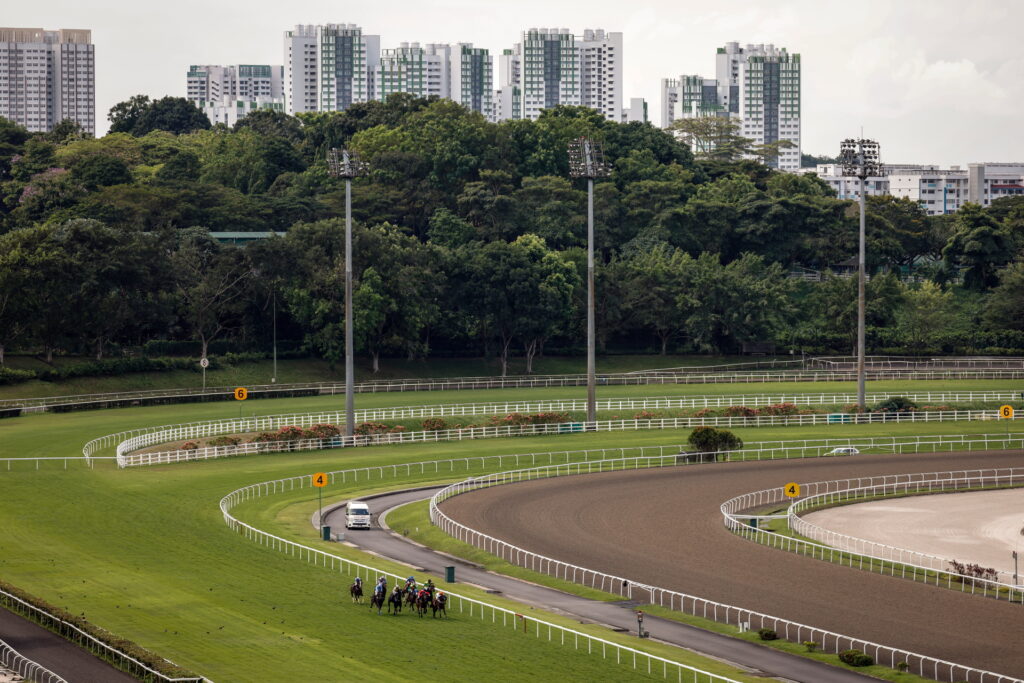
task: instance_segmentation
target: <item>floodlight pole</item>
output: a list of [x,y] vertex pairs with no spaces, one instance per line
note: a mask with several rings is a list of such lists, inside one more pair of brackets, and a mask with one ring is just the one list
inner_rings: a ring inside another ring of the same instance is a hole
[[588,180],[588,224],[587,309],[587,421],[592,423],[596,421],[596,385],[595,316],[594,229],[593,193],[594,181],[591,176]]
[[606,177],[610,175],[608,167],[604,162],[601,148],[596,142],[584,137],[569,142],[570,176],[575,177],[584,177],[588,179],[587,278],[587,423],[596,423],[596,347],[594,249],[593,187],[595,177]]
[[349,150],[330,149],[327,157],[329,174],[335,177],[343,177],[345,181],[345,204],[346,216],[344,246],[345,256],[345,300],[344,304],[345,332],[345,401],[346,421],[344,435],[350,437],[354,435],[355,424],[354,415],[354,355],[352,294],[352,236],[351,203],[351,180],[364,171],[365,167]]
[[880,176],[883,172],[879,159],[879,146],[877,142],[866,139],[848,139],[841,142],[840,162],[843,175],[859,177],[860,181],[859,206],[858,292],[857,358],[858,405],[861,411],[866,410],[865,329],[866,307],[866,178]]

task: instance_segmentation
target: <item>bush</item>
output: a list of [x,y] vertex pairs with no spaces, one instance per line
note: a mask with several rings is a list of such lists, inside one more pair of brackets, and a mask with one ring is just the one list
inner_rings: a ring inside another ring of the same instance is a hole
[[728,406],[724,412],[724,416],[729,417],[750,417],[755,416],[759,413],[757,410],[744,406]]
[[262,432],[250,440],[250,443],[268,443],[275,442],[280,440],[278,433],[272,432]]
[[717,452],[742,448],[743,444],[742,440],[730,431],[717,429],[713,427],[699,426],[693,430],[688,438],[688,444],[702,452]]
[[340,435],[341,431],[337,426],[325,423],[313,424],[306,433],[312,438],[326,439]]
[[764,641],[770,641],[778,639],[778,636],[775,630],[767,628],[760,628],[757,632],[760,639]]
[[663,416],[659,413],[653,412],[645,410],[641,410],[641,411],[633,415],[633,420],[648,420],[660,418]]
[[873,409],[874,412],[895,413],[903,413],[912,412],[917,409],[917,405],[912,401],[905,397],[892,397],[876,405]]
[[838,657],[842,662],[851,666],[860,667],[873,665],[874,661],[872,657],[857,649],[849,649],[838,653]]
[[515,426],[533,424],[554,424],[568,422],[570,418],[568,413],[556,413],[550,412],[546,413],[529,414],[513,413],[503,416],[490,416],[489,421],[490,425],[495,426]]
[[0,385],[20,383],[26,381],[36,378],[36,372],[28,370],[18,370],[4,367],[0,367]]
[[355,434],[360,435],[364,435],[381,434],[390,431],[391,427],[388,425],[382,423],[364,422],[355,426]]
[[900,661],[895,664],[895,669],[900,672],[906,672],[909,668],[909,663],[905,661]]
[[769,405],[762,408],[758,411],[759,414],[769,416],[774,416],[793,415],[798,413],[799,409],[794,403],[786,403]]
[[307,438],[307,434],[302,428],[295,426],[284,426],[279,429],[277,433],[277,440],[282,441],[286,441],[297,440]]
[[237,445],[241,442],[240,438],[232,436],[218,436],[207,441],[207,446],[232,446]]
[[803,644],[807,652],[814,652],[819,648],[819,643],[812,641],[803,641],[802,645]]
[[199,447],[199,443],[194,441],[189,441],[184,443],[180,446],[180,450],[197,450]]
[[433,417],[422,420],[421,425],[422,429],[428,431],[439,431],[447,429],[447,423],[443,418]]

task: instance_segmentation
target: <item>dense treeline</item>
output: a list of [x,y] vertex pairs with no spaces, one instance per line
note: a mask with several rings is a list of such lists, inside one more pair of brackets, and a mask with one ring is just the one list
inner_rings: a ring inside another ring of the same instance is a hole
[[[32,134],[0,118],[0,365],[4,350],[105,354],[144,345],[150,339],[195,340],[204,355],[211,343],[229,341],[236,350],[267,349],[275,310],[280,338],[301,340],[310,352],[335,361],[342,357],[344,182],[330,176],[324,159],[330,147],[349,147],[369,162],[370,172],[353,183],[356,343],[367,356],[448,354],[525,355],[528,363],[545,349],[579,350],[585,322],[586,185],[568,178],[567,143],[582,134],[601,140],[613,173],[594,186],[598,260],[598,335],[602,349],[736,352],[747,342],[773,342],[784,349],[849,352],[854,338],[855,280],[839,276],[812,281],[790,277],[794,270],[849,272],[856,253],[857,210],[814,177],[778,173],[750,160],[698,159],[671,134],[648,125],[609,123],[585,108],[555,108],[536,120],[493,124],[451,102],[399,95],[336,112],[288,116],[261,110],[230,129],[210,125],[185,100],[136,97],[111,109],[112,134],[89,139],[67,121],[48,134]],[[873,350],[974,352],[1024,348],[1024,197],[1001,199],[986,209],[969,204],[954,216],[929,217],[913,202],[886,197],[869,199],[869,343]],[[286,234],[241,247],[218,243],[210,231],[274,231]]]

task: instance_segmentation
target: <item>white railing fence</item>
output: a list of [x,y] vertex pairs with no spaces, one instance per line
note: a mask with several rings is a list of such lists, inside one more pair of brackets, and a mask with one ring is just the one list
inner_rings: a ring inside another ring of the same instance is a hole
[[[956,560],[971,562],[971,557],[947,557],[918,552],[831,531],[800,517],[800,513],[825,505],[848,504],[875,498],[1019,486],[1024,485],[1024,468],[1008,468],[991,471],[966,471],[935,473],[932,479],[913,481],[894,481],[822,493],[799,500],[789,507],[788,516],[790,527],[794,532],[833,547],[890,562],[915,565],[954,576],[951,561]],[[970,581],[973,589],[976,582],[987,591],[1004,588],[1011,597],[1015,594],[1024,603],[1024,586],[1020,586],[1011,571],[997,570],[996,574],[986,578],[960,575],[960,582],[965,585]]]
[[94,468],[95,461],[100,460],[105,460],[116,461],[116,457],[112,456],[106,457],[98,457],[70,456],[66,457],[52,456],[45,457],[28,457],[0,458],[0,470],[10,471],[16,466],[23,466],[29,464],[34,465],[34,470],[40,470],[42,466],[59,463],[62,464],[64,470],[68,470],[68,463],[82,464],[90,468]]
[[[856,394],[846,393],[722,395],[667,397],[610,398],[596,401],[598,411],[625,410],[719,408],[738,406],[755,407],[791,403],[798,405],[844,405],[858,401]],[[556,399],[548,400],[492,402],[485,403],[428,405],[359,410],[355,411],[356,423],[372,420],[503,415],[520,412],[583,411],[587,408],[585,399]],[[311,414],[286,414],[244,418],[207,420],[171,425],[152,426],[110,434],[89,441],[83,448],[83,454],[90,457],[127,439],[152,433],[193,428],[203,430],[208,425],[216,425],[198,436],[210,436],[233,433],[225,430],[249,428],[253,431],[265,431],[295,424],[295,420],[311,419],[315,422],[337,424],[344,421],[344,413],[337,411],[322,411],[315,417]],[[899,396],[918,402],[939,402],[970,403],[1015,401],[1021,398],[1021,393],[1010,391],[931,391],[925,392],[875,392],[867,394],[866,400],[872,403]]]
[[170,677],[154,669],[86,632],[69,622],[0,588],[0,606],[31,619],[68,640],[101,657],[113,662],[116,667],[142,680],[172,683],[209,683],[208,679],[200,677],[182,678]]
[[[257,418],[230,420],[212,424],[188,425],[180,428],[143,434],[121,441],[116,450],[119,466],[123,467],[181,462],[264,453],[376,445],[449,441],[601,431],[631,431],[645,429],[687,429],[703,425],[729,428],[802,425],[972,421],[997,419],[992,410],[895,413],[775,415],[771,416],[695,417],[613,420],[543,424],[507,425],[424,431],[398,431],[348,437],[339,436],[322,439],[299,439],[287,441],[271,441],[221,446],[210,446],[145,453],[132,452],[156,444],[214,436],[210,433],[246,433]],[[295,416],[293,427],[310,427],[325,415]],[[1016,419],[1024,419],[1023,413]]]
[[[687,384],[808,382],[849,382],[858,379],[854,369],[836,370],[713,371],[700,367],[641,371],[634,373],[597,375],[597,384],[604,386],[627,386]],[[439,379],[383,380],[359,383],[354,388],[355,393],[371,393],[567,387],[586,386],[586,375],[551,375],[547,376],[443,378]],[[234,387],[216,387],[204,389],[172,389],[51,397],[0,400],[0,409],[20,409],[24,412],[39,412],[62,406],[67,408],[112,405],[124,406],[136,401],[163,399],[173,403],[178,399],[203,400],[228,400],[233,396]],[[873,381],[888,380],[1011,380],[1024,378],[1024,369],[953,369],[868,369],[866,378]],[[278,396],[288,392],[302,392],[306,395],[336,395],[345,393],[344,383],[303,383],[290,384],[251,385],[247,387],[251,397]]]
[[[958,574],[949,563],[948,559],[830,532],[800,518],[797,513],[817,507],[879,496],[1024,485],[1024,468],[884,475],[801,484],[802,499],[793,504],[780,487],[742,494],[723,503],[721,509],[726,527],[748,539],[775,548],[843,565],[995,598],[1024,604],[1024,588],[1010,581],[1010,575],[1004,573],[997,579]],[[822,543],[796,538],[752,526],[751,519],[760,515],[746,513],[781,503],[790,503],[786,516],[793,531]]]
[[32,683],[68,683],[65,679],[34,661],[23,656],[7,643],[0,639],[0,674],[4,674],[4,668]]
[[898,663],[906,662],[909,671],[940,681],[967,681],[971,683],[1020,683],[1020,679],[959,664],[860,639],[743,608],[710,600],[577,566],[535,553],[479,532],[452,519],[439,508],[438,504],[452,496],[492,486],[547,477],[571,475],[627,468],[662,467],[675,464],[675,458],[651,458],[618,459],[505,472],[469,479],[449,486],[435,494],[430,503],[430,515],[433,523],[450,535],[493,554],[510,563],[559,578],[573,581],[672,610],[751,630],[770,628],[787,640],[798,642],[808,640],[820,643],[822,651],[837,652],[847,649],[860,649],[873,657],[875,662],[895,668]]
[[[738,683],[732,679],[712,673],[537,618],[532,617],[445,589],[451,600],[449,604],[452,613],[496,626],[500,616],[501,627],[521,630],[537,639],[572,647],[634,669],[676,680],[697,683]],[[235,518],[230,512],[237,504],[253,498],[312,486],[309,475],[254,484],[231,492],[221,500],[220,507],[226,524],[233,530],[269,549],[284,553],[292,557],[346,576],[386,576],[397,582],[406,580],[404,576],[370,565],[358,562],[265,532]],[[339,478],[344,482],[349,475],[356,482],[360,470],[329,472],[332,483]]]

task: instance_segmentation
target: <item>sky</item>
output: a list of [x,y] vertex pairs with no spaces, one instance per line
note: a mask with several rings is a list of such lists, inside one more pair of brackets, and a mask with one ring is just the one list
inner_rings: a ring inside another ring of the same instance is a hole
[[11,27],[91,29],[96,51],[97,133],[106,132],[109,107],[136,94],[184,96],[189,64],[283,63],[283,32],[297,24],[356,23],[368,34],[380,34],[382,49],[404,42],[471,42],[496,54],[518,42],[522,29],[564,26],[580,36],[586,27],[624,33],[625,103],[632,97],[646,98],[653,124],[660,124],[661,79],[690,73],[714,78],[715,50],[727,42],[772,43],[802,56],[803,152],[835,156],[841,139],[862,134],[879,141],[885,163],[931,163],[946,167],[982,161],[1024,162],[1024,136],[1019,125],[1024,108],[1024,52],[1019,47],[1019,32],[1024,23],[1024,0],[731,0],[722,3],[705,0],[519,0],[499,3],[492,0],[394,0],[356,3],[321,0],[34,0],[6,2],[0,22]]

